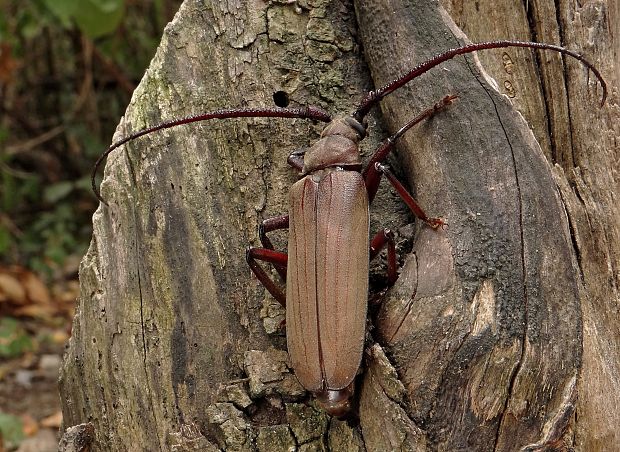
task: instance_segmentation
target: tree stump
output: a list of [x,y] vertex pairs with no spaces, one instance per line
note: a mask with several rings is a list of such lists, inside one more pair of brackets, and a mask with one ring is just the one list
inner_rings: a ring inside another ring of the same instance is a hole
[[[610,26],[620,20],[620,6],[600,0],[581,5],[557,2],[519,2],[406,1],[281,1],[219,2],[187,0],[164,32],[162,43],[118,128],[115,139],[169,119],[224,107],[273,105],[272,94],[285,91],[293,105],[319,105],[334,114],[349,114],[364,93],[433,55],[468,41],[453,20],[475,41],[511,38],[557,43],[583,52],[603,72],[611,94],[605,107],[598,107],[601,91],[579,63],[549,52],[509,49],[456,58],[426,74],[385,99],[378,114],[369,118],[371,135],[363,144],[366,157],[387,134],[447,94],[458,94],[458,102],[405,135],[391,164],[403,175],[428,213],[445,219],[449,227],[438,232],[416,224],[411,252],[404,256],[400,279],[387,293],[372,320],[362,372],[357,380],[357,411],[346,423],[320,412],[289,370],[282,324],[283,311],[250,274],[245,262],[245,246],[258,244],[257,227],[261,219],[287,212],[287,190],[297,177],[286,164],[286,155],[315,141],[322,127],[303,120],[231,119],[178,127],[136,140],[109,155],[101,191],[108,203],[95,212],[93,241],[80,269],[81,294],[60,380],[65,427],[90,423],[94,430],[93,450],[370,450],[609,450],[620,446],[620,332],[617,326],[620,248],[619,158],[618,44]],[[386,188],[372,210],[371,233],[386,225],[405,233],[410,218],[399,200]],[[284,250],[287,235],[283,233],[276,245]]]

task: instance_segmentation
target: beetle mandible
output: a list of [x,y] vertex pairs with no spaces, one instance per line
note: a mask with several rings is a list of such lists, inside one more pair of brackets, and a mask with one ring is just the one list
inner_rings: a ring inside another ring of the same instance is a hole
[[[420,64],[381,88],[367,93],[351,115],[335,119],[318,107],[292,108],[236,108],[214,111],[167,122],[139,131],[111,145],[98,159],[94,167],[91,180],[97,198],[107,205],[95,186],[95,175],[99,166],[110,152],[129,141],[156,131],[203,120],[248,117],[304,118],[328,123],[317,142],[305,152],[292,152],[287,162],[303,176],[290,190],[289,214],[264,220],[258,231],[263,248],[248,247],[246,257],[250,268],[264,286],[286,309],[287,345],[293,369],[300,383],[315,395],[320,405],[331,415],[342,416],[349,412],[354,379],[360,366],[364,344],[367,304],[369,260],[376,256],[383,247],[388,246],[388,282],[393,285],[397,277],[395,250],[393,235],[387,228],[378,232],[368,246],[369,228],[369,206],[376,194],[382,174],[386,177],[415,215],[434,229],[444,224],[441,219],[428,217],[402,185],[382,163],[393,148],[396,140],[412,126],[448,106],[457,96],[449,95],[410,121],[381,144],[364,168],[358,144],[366,135],[365,117],[373,106],[386,96],[432,68],[456,56],[481,50],[510,47],[526,47],[555,51],[575,58],[595,74],[603,89],[601,105],[605,102],[607,91],[605,82],[598,70],[578,53],[556,45],[522,41],[493,41],[465,45],[446,51]],[[267,236],[270,231],[289,229],[288,253],[277,251]],[[269,262],[286,282],[286,292],[282,291],[257,261]]]

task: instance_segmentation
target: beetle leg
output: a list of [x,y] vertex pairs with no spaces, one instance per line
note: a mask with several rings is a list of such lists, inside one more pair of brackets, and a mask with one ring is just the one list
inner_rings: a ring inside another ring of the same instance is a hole
[[270,277],[258,263],[257,260],[259,260],[273,264],[277,267],[278,265],[285,268],[288,260],[287,254],[285,253],[265,248],[258,248],[248,247],[246,250],[246,260],[252,271],[261,283],[278,302],[284,307],[286,303],[286,296],[282,290]]
[[383,230],[379,231],[371,241],[370,248],[370,260],[374,259],[386,245],[388,246],[387,253],[388,281],[391,286],[396,281],[397,277],[396,255],[394,234],[390,229],[384,228]]
[[380,182],[381,174],[376,168],[375,164],[383,162],[394,148],[396,140],[412,127],[425,119],[430,117],[439,111],[450,105],[458,96],[454,95],[448,95],[438,102],[432,107],[425,110],[416,117],[407,123],[391,136],[384,141],[374,153],[362,173],[367,189],[369,201],[371,203],[376,194]]
[[[281,215],[276,217],[266,219],[262,221],[259,227],[259,238],[264,248],[272,250],[276,249],[266,234],[272,231],[284,229],[288,229],[289,225],[289,215]],[[274,263],[274,267],[283,280],[286,281],[286,266],[282,266]]]
[[441,226],[445,225],[444,220],[437,218],[429,218],[412,196],[388,168],[380,163],[375,163],[376,170],[384,174],[403,200],[415,215],[434,229],[436,229]]
[[306,152],[306,149],[300,149],[293,152],[289,155],[287,159],[287,163],[294,168],[301,172],[303,170],[304,162],[304,156]]

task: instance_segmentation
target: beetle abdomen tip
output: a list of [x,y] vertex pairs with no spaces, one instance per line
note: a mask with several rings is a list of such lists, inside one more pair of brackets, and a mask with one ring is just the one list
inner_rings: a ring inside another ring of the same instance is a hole
[[346,388],[338,390],[328,390],[322,391],[316,394],[317,401],[323,410],[324,410],[331,415],[340,418],[347,415],[351,409],[351,397],[353,392],[350,386]]

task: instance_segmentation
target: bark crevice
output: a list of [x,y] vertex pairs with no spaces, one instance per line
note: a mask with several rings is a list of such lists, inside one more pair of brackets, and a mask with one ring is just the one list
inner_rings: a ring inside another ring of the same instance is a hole
[[[616,256],[620,255],[615,164],[618,150],[607,137],[620,136],[613,38],[607,27],[569,9],[575,6],[546,0],[517,11],[500,1],[441,0],[469,36],[465,38],[435,0],[356,0],[357,17],[350,1],[315,0],[299,11],[290,4],[258,1],[231,6],[222,2],[186,2],[166,30],[162,44],[122,123],[138,125],[233,105],[271,105],[273,92],[285,89],[293,103],[318,105],[332,112],[351,112],[371,85],[381,86],[414,65],[467,39],[476,42],[533,35],[554,42],[558,32],[568,48],[590,48],[593,61],[609,79],[610,104],[598,111],[573,98],[584,89],[578,65],[525,51],[486,53],[452,60],[381,100],[382,126],[392,131],[451,91],[462,96],[452,107],[403,136],[391,165],[402,175],[428,213],[445,218],[451,227],[440,231],[418,228],[412,251],[393,290],[389,290],[375,322],[382,348],[371,346],[358,379],[359,425],[326,419],[297,383],[288,366],[284,338],[268,326],[270,301],[247,272],[244,248],[255,239],[260,218],[286,212],[292,175],[284,154],[309,145],[318,128],[306,121],[231,120],[167,130],[165,139],[140,139],[110,155],[104,186],[112,206],[95,212],[93,243],[81,267],[81,296],[60,382],[66,426],[93,422],[96,438],[94,450],[123,450],[129,443],[145,450],[216,450],[203,432],[225,449],[250,452],[314,446],[335,451],[416,450],[511,451],[573,442],[576,452],[604,450],[604,446],[620,444],[618,391],[610,391],[620,380],[620,336],[612,313],[617,311]],[[383,185],[372,208],[371,230],[399,229],[409,218],[400,200]],[[478,71],[478,60],[528,119],[543,149],[565,172],[550,170],[525,122]],[[371,115],[365,149],[375,149],[381,140]],[[227,385],[245,371],[249,380]],[[620,10],[609,7],[609,24]],[[570,27],[557,18],[571,17]],[[591,43],[592,33],[604,40]]]

